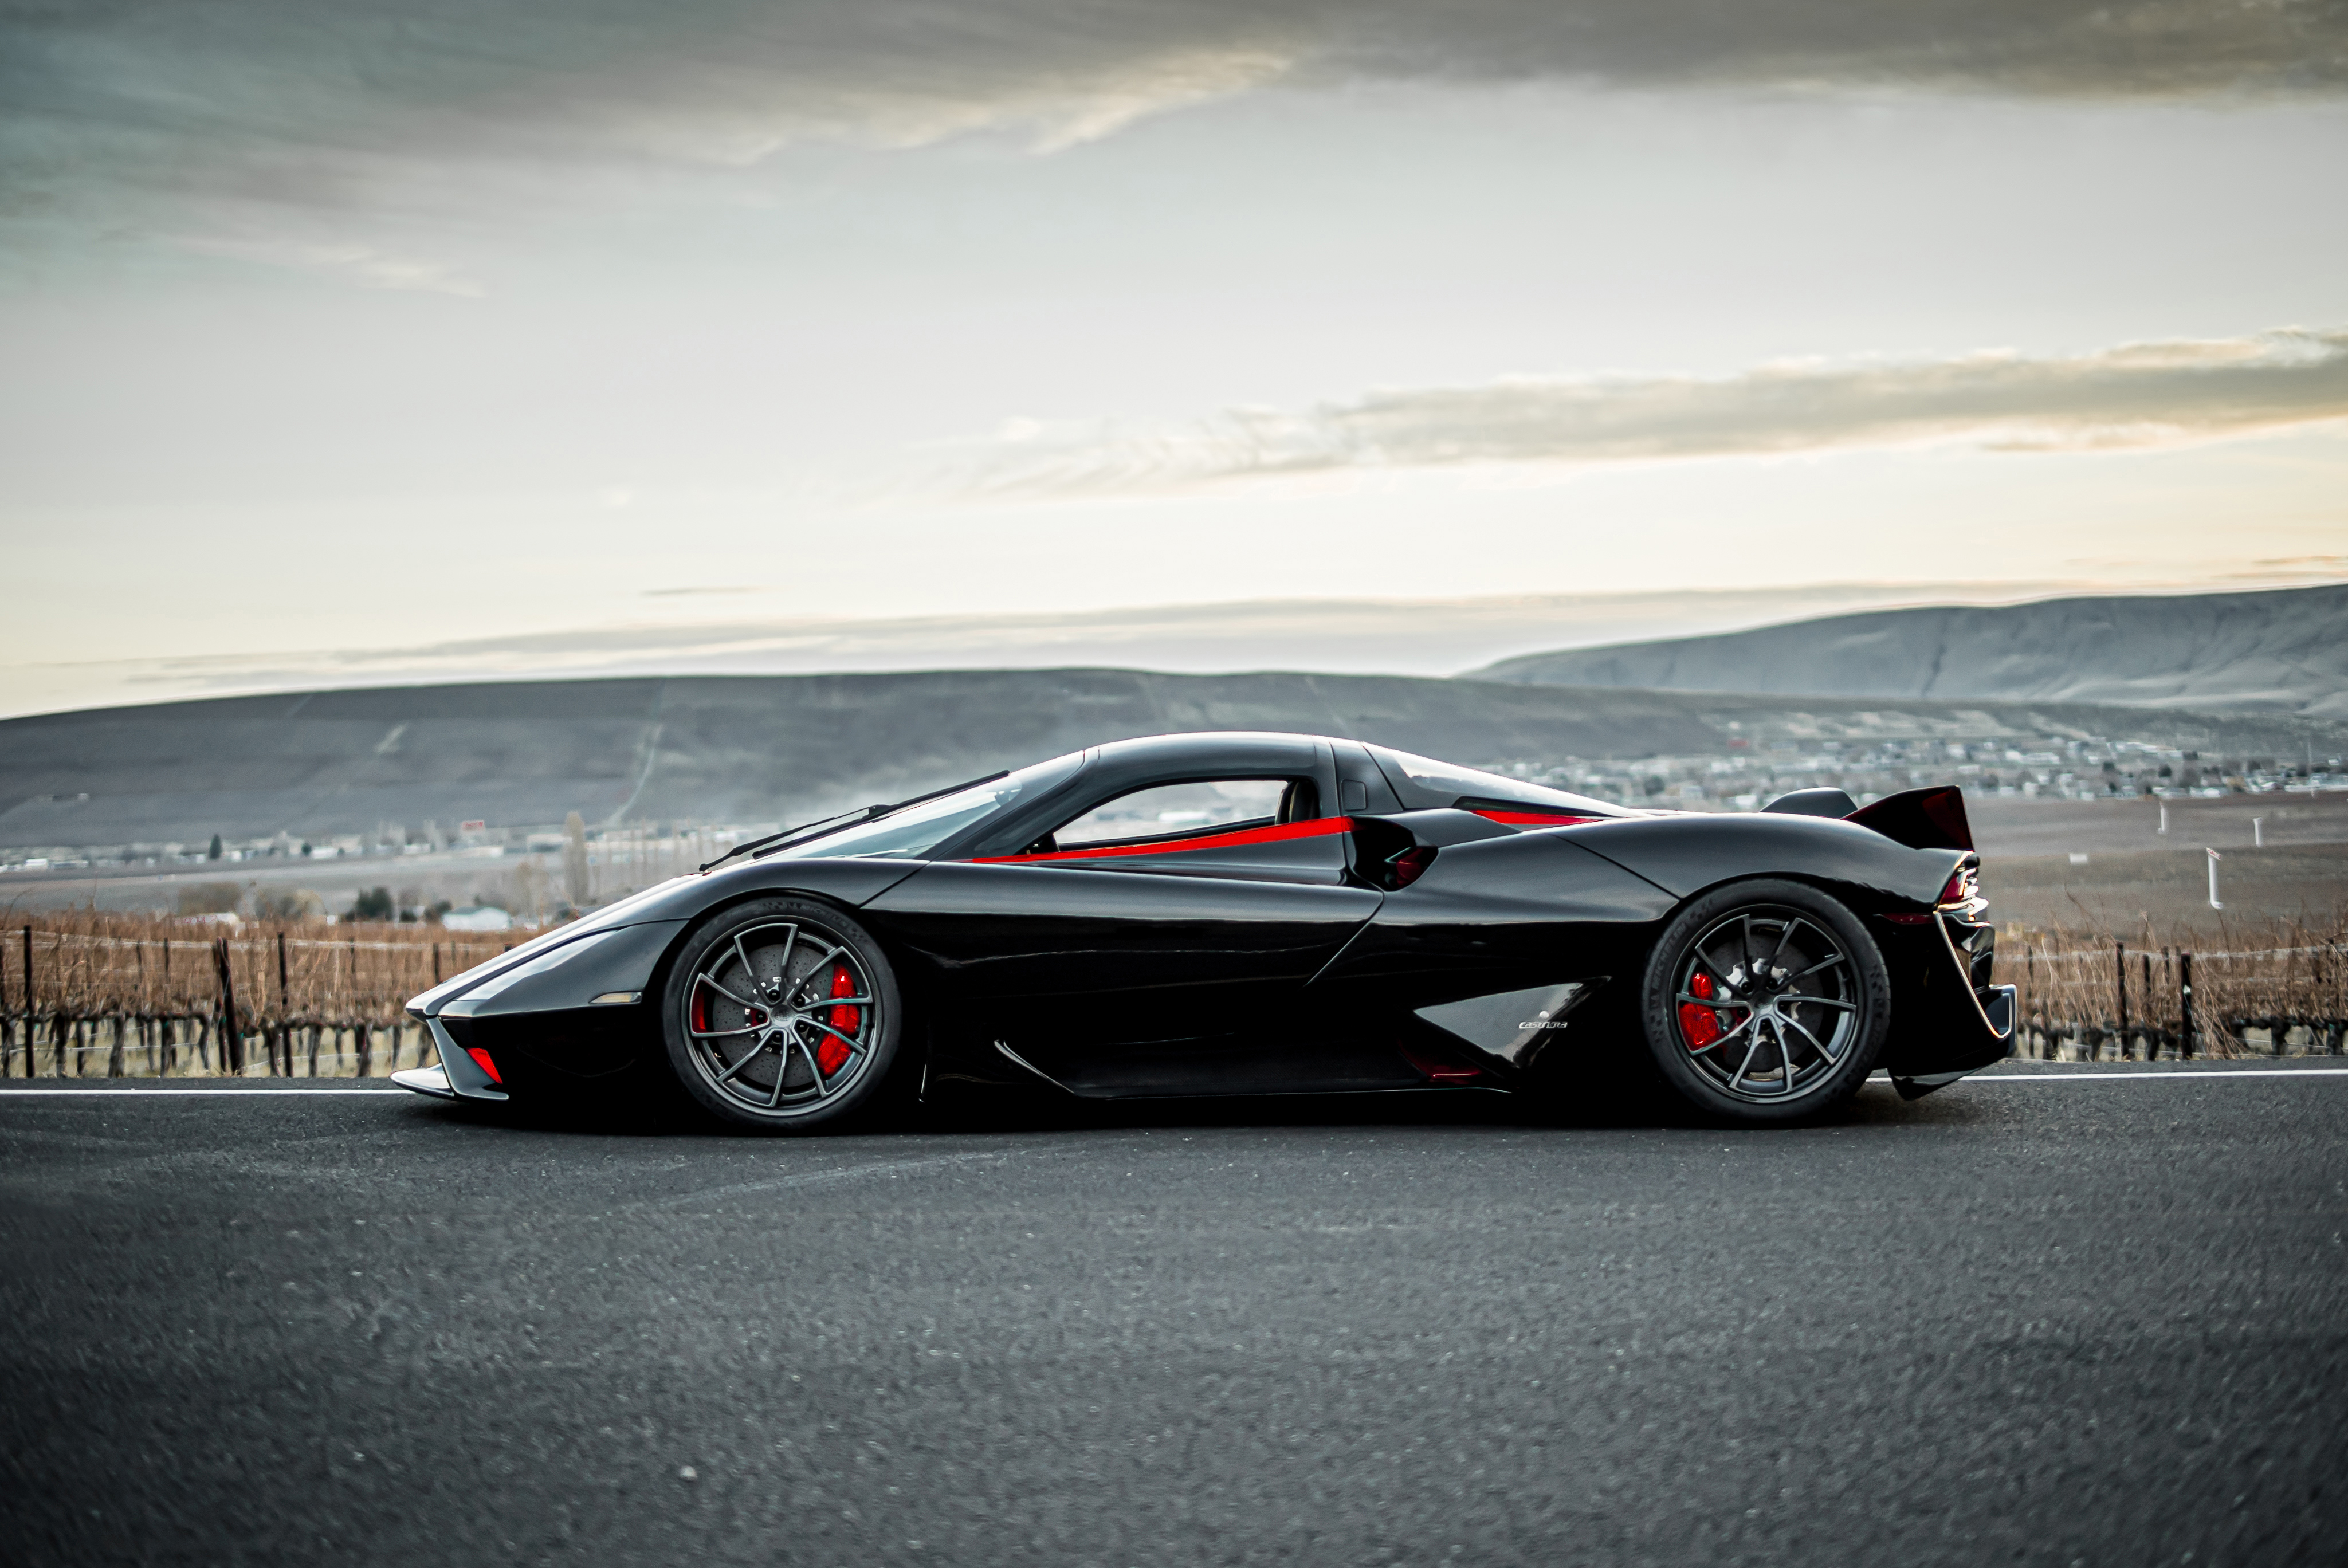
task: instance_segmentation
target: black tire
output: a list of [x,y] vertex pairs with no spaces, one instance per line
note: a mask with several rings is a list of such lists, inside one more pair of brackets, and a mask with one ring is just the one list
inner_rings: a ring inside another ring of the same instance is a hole
[[868,1117],[886,1097],[905,1034],[901,993],[886,954],[861,924],[834,907],[812,899],[777,895],[734,906],[711,915],[685,939],[664,988],[661,1015],[668,1065],[686,1096],[704,1111],[732,1127],[768,1133],[829,1131]]
[[1694,900],[1668,924],[1651,953],[1643,983],[1642,1016],[1649,1053],[1667,1084],[1712,1118],[1749,1125],[1777,1125],[1812,1118],[1849,1099],[1874,1068],[1889,1027],[1890,980],[1879,950],[1858,916],[1817,888],[1786,880],[1763,879],[1731,883]]

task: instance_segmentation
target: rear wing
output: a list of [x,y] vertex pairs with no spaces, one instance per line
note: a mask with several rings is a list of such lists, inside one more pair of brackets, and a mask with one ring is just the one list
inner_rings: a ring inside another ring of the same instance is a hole
[[1960,787],[1938,786],[1900,791],[1848,813],[1845,819],[1907,846],[1919,849],[1951,849],[1972,851],[1975,847]]

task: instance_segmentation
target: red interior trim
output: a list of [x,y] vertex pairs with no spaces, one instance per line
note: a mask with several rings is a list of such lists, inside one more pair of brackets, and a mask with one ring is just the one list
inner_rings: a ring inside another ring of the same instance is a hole
[[1478,810],[1473,813],[1503,825],[1535,827],[1553,827],[1602,820],[1594,816],[1582,815],[1491,810]]
[[1042,862],[1080,860],[1179,854],[1205,850],[1217,850],[1334,835],[1352,830],[1350,817],[1334,817],[1222,834],[1148,843],[1121,845],[1017,855],[974,858],[974,863]]

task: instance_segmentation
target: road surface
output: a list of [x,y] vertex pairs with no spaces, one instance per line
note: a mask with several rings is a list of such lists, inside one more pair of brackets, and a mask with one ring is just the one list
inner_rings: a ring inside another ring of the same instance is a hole
[[12,1563],[452,1563],[2249,1564],[2343,1561],[2348,1542],[2348,1074],[2287,1063],[2263,1075],[2014,1065],[1910,1106],[1877,1085],[1828,1126],[1757,1133],[1528,1118],[1498,1099],[1299,1101],[778,1142],[603,1118],[495,1121],[383,1088],[8,1086],[0,1105],[0,1560]]

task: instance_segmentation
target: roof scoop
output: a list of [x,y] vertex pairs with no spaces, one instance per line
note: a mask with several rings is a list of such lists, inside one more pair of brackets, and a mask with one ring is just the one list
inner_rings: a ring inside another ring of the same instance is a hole
[[1857,802],[1845,791],[1838,788],[1826,787],[1797,790],[1773,799],[1761,809],[1768,812],[1837,818],[1849,818],[1859,810]]

